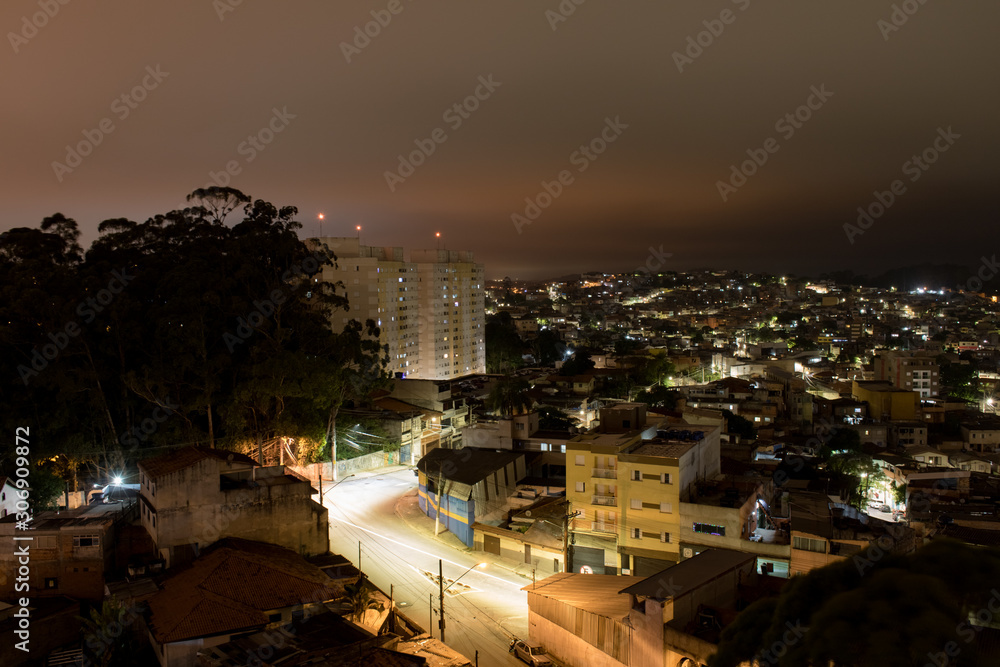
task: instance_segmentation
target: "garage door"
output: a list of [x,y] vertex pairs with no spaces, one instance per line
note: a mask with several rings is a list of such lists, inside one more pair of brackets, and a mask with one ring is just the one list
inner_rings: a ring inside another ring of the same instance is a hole
[[498,536],[484,535],[484,550],[488,553],[494,554],[499,556],[501,552],[500,545],[500,540]]
[[571,549],[572,566],[574,572],[589,571],[582,569],[587,567],[592,574],[605,574],[604,557],[604,549],[574,546]]

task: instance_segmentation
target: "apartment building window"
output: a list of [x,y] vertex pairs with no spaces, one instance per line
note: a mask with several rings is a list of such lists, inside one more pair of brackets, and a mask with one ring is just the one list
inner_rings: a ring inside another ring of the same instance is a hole
[[660,502],[660,513],[672,513],[672,507],[671,503],[667,502]]
[[794,549],[804,550],[819,553],[826,553],[826,541],[802,537],[793,537],[793,546]]
[[642,481],[642,474],[641,470],[633,470],[632,473],[632,481]]
[[99,546],[100,542],[99,536],[93,535],[86,535],[82,536],[74,536],[73,541],[74,548],[80,548],[95,547]]
[[631,534],[632,538],[637,539],[641,539],[642,536],[640,528],[632,528],[631,530]]
[[660,478],[660,482],[663,484],[672,484],[672,477],[670,473],[661,473]]
[[717,525],[702,523],[693,523],[693,531],[697,533],[707,534],[719,536],[725,536],[725,527]]
[[640,499],[633,498],[630,502],[631,509],[636,510],[642,510],[642,500]]
[[585,492],[585,483],[583,482],[576,482],[575,487],[575,491],[581,493]]
[[671,539],[670,538],[670,533],[668,532],[661,532],[661,542],[666,543],[670,543]]
[[585,456],[583,455],[576,455],[575,460],[575,465],[580,466],[586,465],[585,464]]

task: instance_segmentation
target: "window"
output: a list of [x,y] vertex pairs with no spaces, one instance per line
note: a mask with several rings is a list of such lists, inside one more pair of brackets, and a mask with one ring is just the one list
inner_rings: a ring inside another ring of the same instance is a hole
[[632,538],[637,539],[641,539],[642,536],[640,528],[632,528],[631,530],[631,534]]
[[58,589],[58,578],[45,578],[44,585],[45,589]]
[[581,493],[585,492],[585,483],[583,482],[576,482],[575,488],[576,492],[580,492]]
[[576,455],[575,460],[575,465],[580,466],[586,465],[585,464],[585,456],[583,455]]
[[632,481],[642,481],[642,472],[639,470],[633,470],[632,473]]
[[668,532],[661,532],[661,542],[666,543],[670,543],[670,533]]
[[642,510],[642,500],[640,499],[633,498],[630,502],[631,509],[636,510]]
[[660,502],[660,513],[672,513],[672,507],[671,503],[667,502]]
[[670,473],[661,473],[660,478],[660,482],[663,484],[672,484],[672,478]]
[[93,535],[87,535],[83,536],[74,536],[73,541],[74,548],[96,547],[100,545],[99,536]]
[[819,553],[826,553],[826,541],[802,537],[793,537],[793,546],[794,549],[804,550]]
[[694,532],[699,533],[721,536],[725,536],[725,527],[711,524],[699,523],[694,523],[693,528]]
[[274,614],[269,614],[268,619],[270,623],[274,623],[282,621],[281,620],[281,613],[272,613]]

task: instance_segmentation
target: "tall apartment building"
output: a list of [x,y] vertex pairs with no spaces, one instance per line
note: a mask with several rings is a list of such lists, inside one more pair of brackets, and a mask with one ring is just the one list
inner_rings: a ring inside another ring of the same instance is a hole
[[875,380],[889,381],[897,388],[918,392],[921,398],[935,397],[939,395],[940,385],[940,366],[932,355],[922,351],[880,351],[874,359],[873,366]]
[[337,293],[347,296],[350,310],[334,312],[331,323],[335,330],[340,330],[351,320],[374,320],[380,328],[380,342],[388,347],[389,369],[396,377],[427,379],[448,379],[485,371],[485,298],[483,265],[475,263],[472,252],[441,250],[412,250],[408,262],[401,247],[380,248],[361,245],[358,238],[325,237],[312,240],[325,243],[337,256],[337,267],[324,267],[320,277],[325,282],[342,284]]

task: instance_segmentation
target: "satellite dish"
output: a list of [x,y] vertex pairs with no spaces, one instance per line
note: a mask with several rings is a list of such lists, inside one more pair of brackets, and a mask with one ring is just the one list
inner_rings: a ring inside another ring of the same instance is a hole
[[532,512],[529,510],[528,510],[524,512],[524,516],[529,518],[532,516]]

